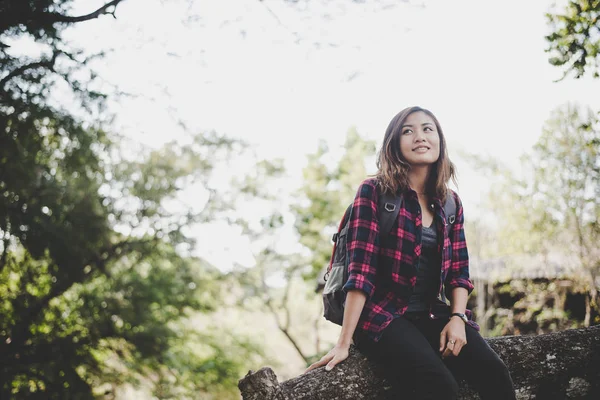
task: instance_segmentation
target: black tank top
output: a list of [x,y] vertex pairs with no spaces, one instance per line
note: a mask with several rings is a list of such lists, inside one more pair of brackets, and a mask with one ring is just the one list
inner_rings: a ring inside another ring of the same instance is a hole
[[438,250],[437,233],[435,218],[430,227],[422,227],[422,249],[417,272],[417,278],[414,290],[409,300],[409,304],[406,312],[421,312],[429,309],[429,303],[436,298],[439,285],[441,262],[441,255]]

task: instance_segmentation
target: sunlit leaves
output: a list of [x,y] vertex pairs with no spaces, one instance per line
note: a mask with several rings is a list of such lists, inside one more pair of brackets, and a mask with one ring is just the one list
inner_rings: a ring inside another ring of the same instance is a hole
[[[219,391],[231,393],[235,386],[233,376],[241,375],[241,364],[214,340],[205,354],[191,352],[193,330],[184,324],[193,313],[211,313],[219,304],[218,272],[204,261],[190,256],[194,243],[183,230],[192,223],[214,219],[232,203],[221,205],[217,196],[207,196],[204,207],[182,203],[179,193],[196,184],[212,195],[217,193],[211,185],[215,166],[226,161],[244,145],[211,132],[190,137],[186,143],[170,143],[159,149],[143,149],[129,158],[122,138],[110,131],[110,115],[103,112],[105,94],[92,90],[95,75],[85,67],[90,58],[62,41],[60,33],[66,24],[50,22],[53,13],[68,13],[71,1],[5,1],[0,5],[2,42],[37,41],[38,55],[20,56],[18,46],[0,46],[0,289],[0,398],[86,399],[112,392],[117,385],[127,382],[136,384],[154,376],[157,391],[165,377],[177,377],[168,387],[179,395],[188,397],[220,385]],[[52,95],[55,88],[66,89],[68,109]],[[256,354],[253,344],[240,344],[248,350],[241,354]],[[204,367],[206,375],[192,375],[188,370],[199,372]]]
[[600,77],[600,0],[571,0],[562,12],[555,14],[546,14],[552,30],[552,33],[545,37],[550,44],[547,50],[550,54],[550,63],[556,66],[563,67],[564,72],[563,79],[570,72],[574,73],[575,78],[581,78],[587,71],[595,77]]
[[330,150],[325,143],[321,142],[317,151],[309,156],[308,165],[303,169],[304,181],[300,201],[292,208],[296,218],[295,227],[300,237],[300,243],[310,250],[312,271],[304,277],[313,280],[329,261],[332,247],[331,236],[337,229],[339,223],[347,207],[353,199],[359,185],[367,176],[366,162],[375,154],[375,143],[362,138],[353,128],[348,133],[341,154]]

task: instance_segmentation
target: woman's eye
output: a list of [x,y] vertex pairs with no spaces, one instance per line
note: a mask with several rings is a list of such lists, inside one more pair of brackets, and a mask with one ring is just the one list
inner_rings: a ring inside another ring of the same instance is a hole
[[404,131],[401,133],[404,134],[412,133],[412,130],[409,129]]
[[432,131],[434,130],[430,127],[425,127],[424,131],[425,130],[426,130],[430,129],[428,130]]

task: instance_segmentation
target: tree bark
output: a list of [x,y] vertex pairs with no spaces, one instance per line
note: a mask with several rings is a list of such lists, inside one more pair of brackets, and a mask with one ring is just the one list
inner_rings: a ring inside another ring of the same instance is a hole
[[[569,330],[536,336],[510,336],[486,339],[489,344],[498,354],[509,368],[515,387],[518,399],[542,399],[546,400],[561,399],[600,399],[600,326],[594,326],[589,328]],[[294,399],[313,400],[355,400],[360,399],[387,400],[392,398],[390,385],[384,380],[378,367],[366,359],[356,348],[352,345],[349,358],[327,373],[322,367],[278,384],[275,374],[268,366],[256,372],[250,371],[238,384],[243,400],[290,400]],[[459,399],[466,400],[479,399],[478,395],[464,382],[460,382],[461,389]]]

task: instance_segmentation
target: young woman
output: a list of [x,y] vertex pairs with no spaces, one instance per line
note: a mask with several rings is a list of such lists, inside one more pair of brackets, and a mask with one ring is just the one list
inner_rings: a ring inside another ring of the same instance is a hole
[[[311,365],[306,371],[325,365],[328,371],[348,357],[349,347],[352,341],[367,357],[381,364],[394,388],[403,398],[420,399],[455,399],[458,391],[457,379],[464,378],[479,392],[482,399],[516,399],[513,384],[506,366],[479,334],[479,328],[466,308],[468,295],[474,289],[469,277],[468,253],[465,239],[463,209],[459,196],[447,186],[450,179],[455,180],[454,166],[449,159],[444,136],[438,120],[430,111],[417,107],[401,110],[388,125],[378,157],[376,177],[365,180],[358,189],[350,219],[347,248],[350,259],[348,280],[344,288],[347,293],[342,329],[337,345],[319,361]],[[398,217],[384,241],[380,240],[377,212],[379,195],[384,192],[401,193],[403,199]],[[448,196],[453,196],[456,207],[455,220],[448,231],[445,226],[447,222],[443,208]],[[438,312],[442,290],[451,302],[445,313]]]

